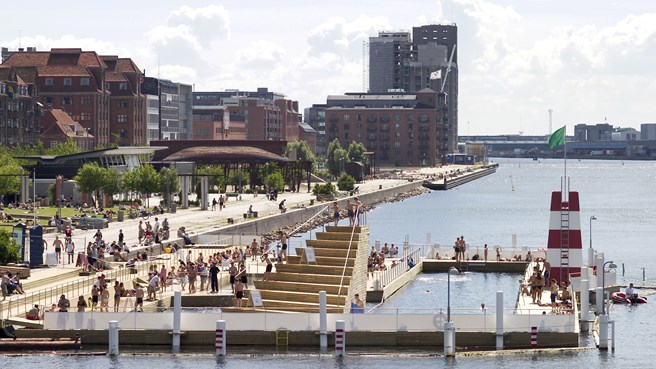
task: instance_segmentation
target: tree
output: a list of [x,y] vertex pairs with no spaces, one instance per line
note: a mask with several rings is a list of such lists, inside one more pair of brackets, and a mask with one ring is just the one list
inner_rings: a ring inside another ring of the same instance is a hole
[[337,186],[339,190],[344,191],[350,191],[354,189],[355,181],[355,179],[351,176],[346,173],[342,173],[339,179],[338,178]]
[[136,192],[142,194],[146,194],[148,199],[150,194],[158,191],[160,187],[160,177],[158,173],[151,164],[145,164],[123,174],[123,188],[128,191]]
[[103,187],[106,179],[105,171],[95,161],[90,163],[85,163],[82,168],[79,169],[77,174],[74,178],[82,192],[88,193],[94,195],[95,198],[98,198],[99,192]]
[[364,144],[358,142],[352,141],[348,148],[348,156],[350,161],[359,162],[364,163],[365,160],[364,153],[366,150]]
[[337,138],[328,144],[326,156],[328,170],[336,179],[344,169],[346,165],[349,161],[348,157],[348,153],[341,145]]
[[16,263],[20,261],[20,246],[18,246],[8,230],[4,229],[0,229],[0,265],[5,265],[9,263]]
[[176,193],[180,191],[180,186],[178,178],[179,177],[177,169],[174,167],[161,168],[159,173],[160,179],[160,192],[164,194],[165,202],[167,206],[170,206],[171,194]]
[[103,171],[104,178],[104,182],[102,188],[102,192],[106,195],[112,197],[116,194],[121,193],[121,176],[119,171],[115,168],[104,168]]
[[289,157],[293,157],[295,154],[295,159],[301,161],[309,161],[313,162],[316,160],[314,155],[310,149],[306,141],[292,141],[288,143],[285,149],[285,156]]
[[15,194],[19,193],[20,181],[20,176],[25,173],[21,166],[14,160],[10,157],[6,156],[0,156],[0,159],[3,164],[0,167],[0,194]]
[[237,192],[242,192],[243,185],[244,186],[248,185],[249,181],[249,178],[247,174],[248,169],[242,168],[238,168],[235,170],[231,170],[228,179],[228,183],[236,187],[241,184],[242,188],[239,188]]
[[269,190],[275,190],[273,189],[282,190],[284,187],[284,183],[285,185],[284,179],[282,173],[278,170],[266,176],[264,180],[264,183],[268,191]]

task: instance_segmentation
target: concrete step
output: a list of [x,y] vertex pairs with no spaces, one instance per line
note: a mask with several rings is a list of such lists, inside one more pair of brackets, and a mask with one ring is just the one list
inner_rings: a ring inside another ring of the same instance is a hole
[[[316,259],[317,265],[336,266],[344,266],[345,258],[341,257],[333,257],[317,256]],[[302,261],[302,256],[288,256],[288,263],[293,264],[302,264],[301,259]],[[354,266],[355,258],[349,258],[347,262],[346,261],[347,266],[352,267]]]
[[346,276],[351,276],[353,271],[353,267],[348,267],[344,268],[340,266],[311,265],[299,264],[282,264],[278,263],[276,267],[277,272],[297,273],[308,274],[312,274],[320,276],[329,275],[337,275],[341,276],[343,274]]
[[325,290],[327,294],[339,295],[337,294],[348,295],[348,285],[342,286],[341,291],[338,284],[331,285],[329,284],[305,283],[294,281],[280,281],[271,280],[267,281],[255,281],[254,286],[260,290],[277,290],[295,292],[318,293]]
[[[271,290],[260,290],[261,295],[263,300],[272,300],[289,301],[309,303],[319,303],[319,297],[318,293],[298,292]],[[344,304],[346,296],[340,296],[332,294],[327,294],[327,304],[334,305]]]
[[[276,281],[292,282],[307,283],[314,283],[334,285],[339,285],[342,279],[341,275],[309,275],[294,273],[281,272],[271,273],[270,279]],[[343,285],[347,287],[350,283],[351,275],[346,275],[343,279]]]
[[75,269],[71,269],[61,273],[62,274],[57,274],[47,278],[38,278],[38,279],[33,276],[29,279],[21,281],[23,285],[23,289],[28,292],[31,292],[57,283],[71,279],[79,280],[80,276],[79,274],[81,270],[79,267]]
[[320,240],[314,239],[316,240],[306,240],[306,246],[317,248],[341,249],[348,250],[350,245],[352,250],[358,247],[358,241],[351,242],[347,240],[346,241],[340,240]]
[[351,235],[353,240],[354,241],[358,241],[361,236],[359,233],[354,233],[352,236],[351,233],[337,232],[316,232],[316,238],[320,240],[338,240],[347,241],[351,240]]
[[[315,252],[315,256],[320,257],[320,256],[327,257],[332,257],[345,258],[350,251],[346,249],[342,249],[320,248],[314,247]],[[297,255],[302,255],[305,248],[303,247],[295,247],[295,251]],[[356,249],[351,249],[350,253],[350,257],[356,257]]]
[[[354,227],[346,226],[326,226],[326,232],[333,232],[348,233],[350,234],[353,230]],[[368,233],[368,227],[356,226],[355,229],[355,233]]]

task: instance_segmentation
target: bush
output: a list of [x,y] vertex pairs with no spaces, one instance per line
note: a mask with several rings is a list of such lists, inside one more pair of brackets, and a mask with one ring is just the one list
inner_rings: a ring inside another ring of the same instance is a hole
[[10,263],[16,263],[20,261],[20,246],[18,246],[8,230],[2,229],[0,231],[0,265],[4,265]]
[[339,177],[337,184],[338,189],[341,191],[350,191],[354,189],[355,183],[355,179],[351,176],[345,173],[341,173],[343,174]]
[[318,195],[331,195],[335,194],[336,190],[335,186],[332,183],[328,182],[324,184],[317,184],[314,186],[312,191],[315,196]]

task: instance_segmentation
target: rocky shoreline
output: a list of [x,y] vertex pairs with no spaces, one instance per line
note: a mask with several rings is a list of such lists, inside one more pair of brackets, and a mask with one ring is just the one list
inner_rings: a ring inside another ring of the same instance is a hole
[[[307,232],[323,225],[332,223],[333,219],[331,212],[327,209],[324,213],[316,217],[311,221],[304,224],[300,222],[282,227],[280,230],[267,232],[261,235],[263,244],[270,244],[279,240],[280,238],[279,231],[285,232],[289,237],[295,229],[295,234]],[[408,198],[420,195],[432,191],[424,187],[420,187],[409,191],[403,192],[393,196],[386,197],[382,202],[391,203],[402,201]],[[373,210],[376,204],[363,204],[361,208],[363,213]],[[340,211],[341,219],[348,217],[345,209]]]

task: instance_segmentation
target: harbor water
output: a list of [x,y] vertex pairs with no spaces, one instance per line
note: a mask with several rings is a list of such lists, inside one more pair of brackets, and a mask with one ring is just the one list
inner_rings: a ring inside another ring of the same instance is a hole
[[[560,191],[563,168],[563,160],[498,159],[500,166],[497,173],[448,191],[435,191],[394,203],[380,204],[366,216],[372,239],[399,245],[406,239],[415,244],[426,243],[426,233],[431,233],[431,241],[450,246],[456,238],[463,235],[470,247],[481,247],[485,243],[505,248],[511,246],[512,235],[516,234],[518,246],[546,247],[551,191]],[[440,357],[441,349],[417,351],[413,350],[367,349],[349,350],[350,355],[339,362],[328,353],[321,355],[316,351],[273,354],[256,350],[231,349],[228,342],[228,357],[218,361],[212,357],[211,352],[147,356],[128,354],[128,347],[118,359],[103,357],[72,357],[56,355],[32,355],[1,358],[7,368],[27,368],[47,366],[51,368],[90,367],[126,368],[138,366],[169,368],[355,368],[414,368],[437,367],[470,368],[501,368],[523,366],[532,368],[577,367],[618,367],[628,365],[651,367],[652,342],[656,339],[654,316],[656,305],[656,296],[646,304],[635,306],[611,306],[610,316],[616,323],[616,351],[601,352],[593,348],[563,353],[527,353],[487,356],[458,356],[453,361]],[[592,241],[594,247],[618,265],[618,284],[633,282],[640,287],[656,285],[656,162],[644,161],[584,161],[570,160],[567,164],[567,173],[570,178],[570,191],[579,191],[581,202],[581,228],[584,247]],[[456,290],[451,290],[453,308],[478,308],[482,302],[492,307],[496,290],[511,289],[504,300],[507,308],[512,306],[516,297],[516,275],[481,275],[474,273],[453,277],[452,286],[472,287],[466,298],[458,299]],[[445,304],[443,299],[446,292],[445,275],[421,275],[390,298],[384,306],[389,309],[424,308],[434,309]],[[594,347],[590,336],[582,335],[581,346]],[[640,293],[650,294],[652,290],[644,289]]]

